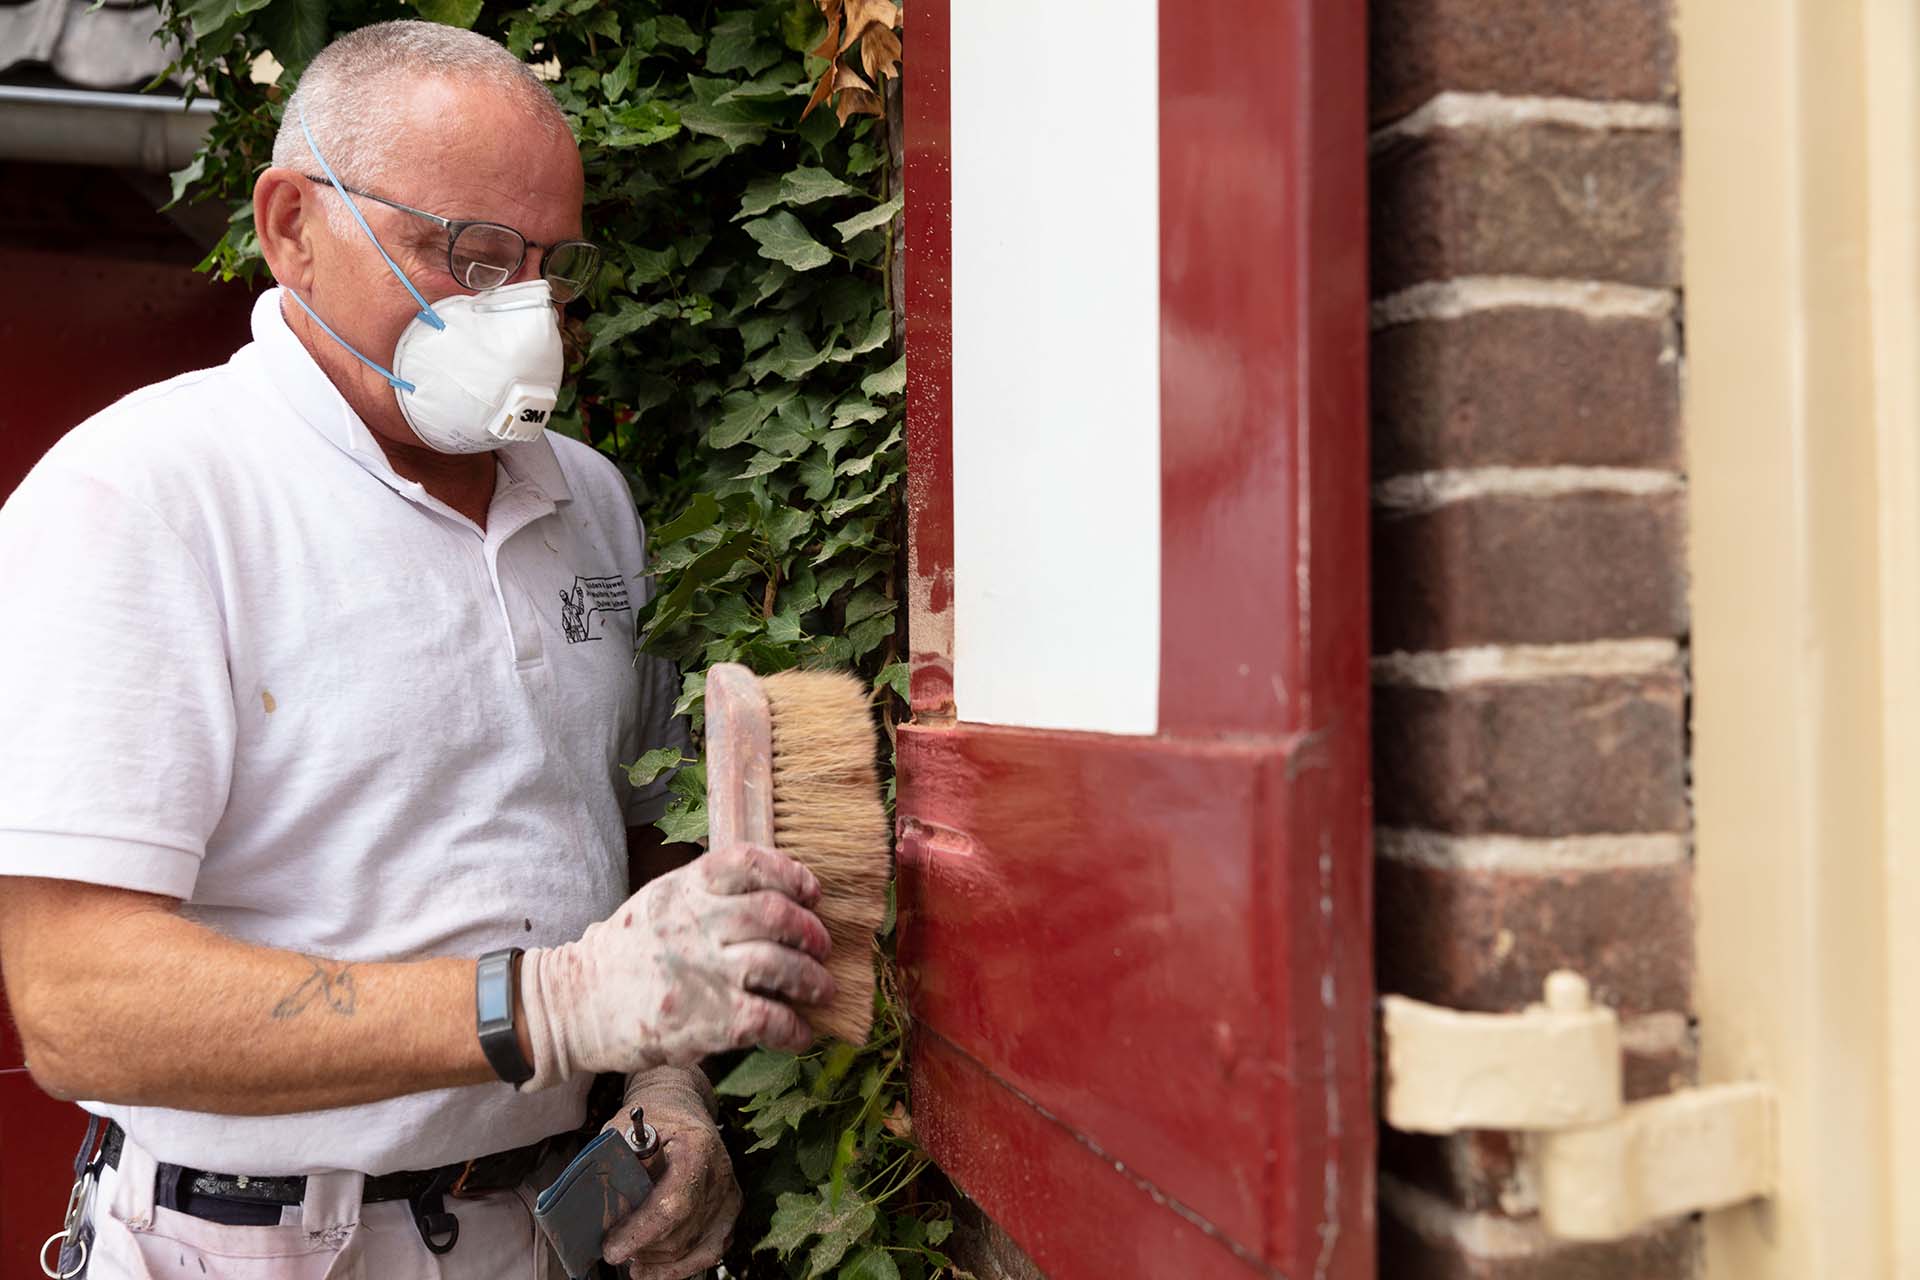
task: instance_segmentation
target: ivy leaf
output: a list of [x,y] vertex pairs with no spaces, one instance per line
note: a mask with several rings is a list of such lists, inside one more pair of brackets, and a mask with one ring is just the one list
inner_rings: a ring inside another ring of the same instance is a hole
[[889,452],[900,440],[900,428],[896,426],[889,434],[879,447],[870,452],[861,454],[840,465],[835,473],[840,475],[857,476],[865,474],[870,471],[875,464],[885,459]]
[[326,45],[329,30],[327,0],[272,0],[256,19],[256,28],[274,57],[284,68],[301,69]]
[[820,200],[857,194],[857,190],[825,169],[811,166],[802,166],[781,176],[778,189],[778,203],[800,206],[814,203]]
[[656,24],[656,38],[660,43],[678,47],[690,52],[696,52],[701,48],[703,40],[683,18],[664,15],[653,20]]
[[727,103],[689,104],[679,109],[680,122],[688,131],[721,139],[731,151],[765,141],[770,123],[768,109],[750,102],[736,101]]
[[864,378],[860,384],[862,392],[871,397],[888,397],[902,394],[905,389],[905,358],[904,354],[886,369]]
[[845,610],[845,622],[849,625],[874,616],[885,610],[891,610],[893,603],[882,592],[869,588],[864,588],[853,595]]
[[760,1048],[748,1056],[714,1087],[719,1096],[748,1097],[763,1093],[791,1088],[799,1078],[799,1059],[793,1054]]
[[623,297],[613,313],[598,313],[588,319],[587,328],[592,337],[588,355],[597,355],[615,342],[651,325],[673,311],[671,303],[659,302],[644,305]]
[[635,82],[637,52],[630,51],[622,58],[613,71],[606,73],[602,78],[602,87],[609,102],[618,102],[624,98]]
[[654,530],[655,542],[673,542],[704,531],[714,525],[720,517],[720,506],[711,494],[697,493],[679,516]]
[[890,1253],[884,1247],[869,1245],[854,1257],[853,1261],[840,1269],[838,1273],[838,1280],[901,1280],[899,1270]]
[[824,1217],[825,1203],[816,1193],[785,1192],[779,1195],[768,1233],[753,1248],[754,1253],[773,1248],[783,1257],[790,1255],[816,1233],[816,1226]]
[[768,619],[766,635],[770,642],[782,645],[791,645],[796,644],[803,638],[804,630],[797,616],[790,612],[781,612]]
[[603,145],[616,148],[643,147],[670,139],[680,132],[682,123],[679,114],[667,105],[654,100],[623,108],[609,115],[609,129],[600,140]]
[[761,214],[779,205],[807,205],[823,199],[854,194],[858,191],[825,169],[809,166],[803,166],[773,179],[762,179],[750,185],[734,220]]
[[627,279],[629,287],[652,283],[666,278],[677,264],[677,255],[674,249],[652,250],[636,246],[628,250],[628,257],[631,264]]
[[667,747],[649,751],[643,754],[639,761],[626,767],[630,785],[637,788],[649,785],[663,773],[680,765],[684,758],[677,747]]
[[779,262],[795,270],[807,271],[824,265],[832,259],[831,253],[810,235],[804,225],[791,213],[784,211],[745,223],[743,228],[760,246],[760,255]]
[[849,241],[861,234],[887,225],[904,207],[904,191],[880,205],[835,224],[835,230],[839,232],[843,242]]
[[722,415],[707,431],[706,442],[709,447],[718,450],[731,448],[745,441],[778,405],[771,397],[761,396],[749,391],[729,392],[722,400]]
[[755,316],[741,322],[739,328],[745,353],[750,354],[768,343],[791,322],[788,316],[777,314]]
[[[617,44],[621,38],[621,31],[618,14],[607,8],[596,8],[583,26],[590,33],[603,35]],[[479,0],[473,0],[477,11]]]
[[472,28],[482,9],[482,0],[414,0],[415,7],[423,18],[433,22],[460,28]]
[[810,512],[792,507],[781,507],[766,519],[764,529],[776,554],[784,554],[796,538],[804,534],[811,525],[812,517]]
[[267,4],[269,0],[188,0],[179,10],[191,23],[195,37],[204,39],[235,18],[257,11]]
[[843,363],[855,355],[864,354],[881,346],[892,336],[892,315],[884,309],[874,312],[869,319],[864,330],[852,339],[852,345],[840,352],[836,352],[834,359]]
[[856,1191],[848,1189],[831,1209],[824,1206],[815,1228],[821,1239],[811,1252],[808,1261],[808,1277],[820,1277],[826,1275],[837,1265],[853,1243],[865,1236],[875,1223],[877,1210]]
[[883,667],[874,680],[874,689],[889,689],[903,700],[910,700],[910,665],[905,662],[896,662]]
[[945,1241],[950,1235],[955,1225],[951,1218],[942,1218],[931,1221],[927,1225],[926,1239],[929,1245],[937,1246]]
[[886,415],[887,410],[864,399],[843,401],[835,410],[831,423],[834,429],[858,423],[877,421]]
[[715,74],[738,70],[754,76],[779,61],[782,55],[779,49],[760,42],[754,32],[755,15],[750,11],[741,11],[725,17],[710,28],[706,69]]
[[801,1129],[795,1152],[796,1162],[803,1176],[813,1182],[819,1182],[827,1177],[836,1145],[833,1128],[827,1123],[810,1122]]
[[848,628],[846,637],[852,647],[853,655],[857,658],[865,655],[876,647],[895,630],[891,607],[886,616],[872,618]]
[[676,795],[669,802],[667,810],[654,825],[668,843],[698,843],[708,836],[708,817],[705,802],[695,802]]
[[177,204],[188,189],[203,178],[207,154],[201,152],[184,168],[170,174],[172,195],[170,200],[163,210]]
[[778,1095],[764,1104],[752,1107],[752,1118],[747,1127],[761,1139],[749,1151],[767,1149],[782,1140],[787,1131],[797,1129],[802,1118],[822,1104],[803,1092],[791,1092]]

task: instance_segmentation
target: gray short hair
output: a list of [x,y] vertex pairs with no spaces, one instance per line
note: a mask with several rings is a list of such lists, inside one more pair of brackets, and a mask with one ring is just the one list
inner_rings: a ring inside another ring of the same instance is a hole
[[[320,172],[299,122],[302,118],[342,184],[378,190],[393,169],[392,140],[403,135],[406,127],[398,88],[427,77],[492,84],[520,101],[552,138],[568,134],[567,122],[551,94],[534,72],[499,43],[472,31],[420,20],[396,20],[368,26],[342,35],[323,49],[303,72],[273,143],[272,164],[308,173]],[[354,231],[353,221],[338,199],[325,202],[330,227],[340,235]]]

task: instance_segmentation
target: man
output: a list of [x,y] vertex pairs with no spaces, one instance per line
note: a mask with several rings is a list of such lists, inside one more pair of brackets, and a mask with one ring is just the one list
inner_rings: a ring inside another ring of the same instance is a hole
[[659,790],[632,791],[618,765],[676,737],[671,668],[632,652],[644,572],[642,534],[621,477],[592,450],[541,430],[562,374],[555,307],[585,289],[599,251],[581,240],[582,164],[563,118],[539,81],[494,42],[452,28],[402,21],[346,35],[310,64],[254,194],[255,228],[276,282],[254,309],[254,340],[225,365],[141,390],[69,433],[0,511],[0,965],[35,1079],[113,1123],[89,1158],[99,1188],[65,1255],[92,1276],[483,1278],[548,1274],[520,1185],[580,1126],[595,1073],[627,1074],[627,1108],[640,1105],[665,1142],[655,1193],[608,1237],[605,1256],[641,1280],[679,1280],[716,1262],[740,1203],[697,1059],[754,1042],[798,1050],[812,1037],[789,1003],[830,994],[812,875],[771,849],[719,850],[630,889],[627,839],[659,812]]

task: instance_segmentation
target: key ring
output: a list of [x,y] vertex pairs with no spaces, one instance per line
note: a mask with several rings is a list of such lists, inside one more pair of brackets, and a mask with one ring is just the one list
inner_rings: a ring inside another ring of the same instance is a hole
[[51,1267],[47,1261],[47,1251],[54,1244],[65,1240],[68,1236],[68,1230],[64,1228],[49,1237],[40,1250],[39,1261],[43,1274],[53,1280],[73,1280],[84,1272],[87,1264],[88,1248],[84,1240],[79,1241],[79,1258],[73,1270],[64,1272],[57,1270],[59,1258],[57,1254]]

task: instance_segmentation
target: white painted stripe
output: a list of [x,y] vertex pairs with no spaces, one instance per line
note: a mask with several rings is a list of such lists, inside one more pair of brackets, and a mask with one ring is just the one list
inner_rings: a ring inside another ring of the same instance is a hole
[[1673,291],[1595,281],[1509,276],[1480,276],[1417,284],[1372,302],[1371,323],[1375,330],[1423,320],[1449,320],[1483,312],[1508,309],[1552,309],[1570,311],[1594,319],[1637,318],[1664,319],[1673,315],[1678,295]]
[[1438,651],[1388,653],[1372,658],[1372,677],[1375,685],[1446,690],[1482,685],[1581,677],[1633,676],[1678,670],[1681,650],[1676,640],[1652,638],[1553,645],[1482,646]]
[[1444,91],[1404,117],[1373,132],[1369,149],[1376,149],[1402,137],[1422,137],[1439,130],[1500,130],[1547,124],[1591,130],[1677,131],[1680,118],[1677,107],[1655,103]]
[[1375,830],[1376,856],[1401,864],[1427,868],[1539,875],[1596,870],[1684,865],[1690,855],[1690,840],[1684,835],[1669,833],[1613,834],[1556,837],[1524,837],[1505,835],[1458,836],[1427,831],[1383,827]]
[[1581,493],[1601,492],[1635,496],[1654,496],[1678,492],[1684,488],[1684,477],[1665,470],[1563,466],[1559,467],[1494,467],[1445,470],[1397,475],[1376,483],[1372,491],[1375,506],[1389,511],[1415,513],[1480,497],[1556,498]]
[[[952,7],[950,95],[952,185],[953,455],[955,559],[954,675],[956,712],[965,721],[1143,735],[1157,730],[1160,627],[1158,125],[1156,84],[1158,7],[1154,0],[970,0]],[[1018,74],[1020,49],[1073,49],[1036,75]],[[1112,93],[1113,68],[1134,68],[1127,93]]]

